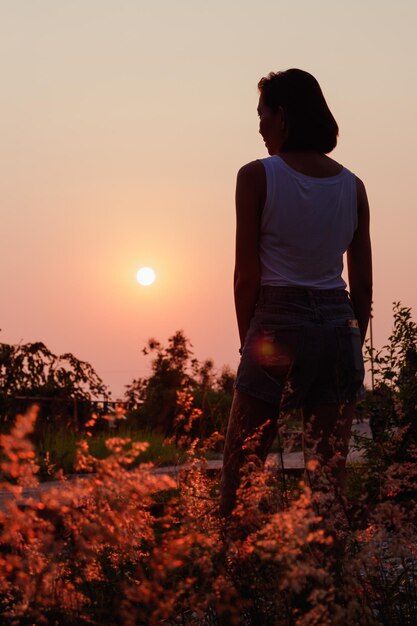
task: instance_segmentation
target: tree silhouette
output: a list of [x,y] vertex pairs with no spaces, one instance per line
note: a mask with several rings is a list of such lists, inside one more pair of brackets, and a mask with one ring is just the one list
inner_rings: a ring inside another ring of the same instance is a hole
[[[0,342],[0,414],[3,420],[13,419],[17,412],[22,412],[35,398],[40,398],[39,403],[42,408],[41,415],[56,416],[68,414],[68,406],[76,400],[88,404],[93,398],[110,399],[110,393],[107,387],[89,363],[80,360],[70,353],[66,353],[58,356],[53,353],[41,342],[13,345]],[[47,398],[51,401],[46,403]]]

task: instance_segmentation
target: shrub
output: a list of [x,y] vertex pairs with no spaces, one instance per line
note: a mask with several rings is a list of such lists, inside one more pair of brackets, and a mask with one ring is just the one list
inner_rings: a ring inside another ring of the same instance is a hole
[[[372,441],[362,437],[355,436],[356,444],[364,449],[367,462],[363,478],[366,493],[370,502],[380,501],[386,497],[387,478],[395,467],[407,467],[406,462],[413,468],[415,461],[415,448],[417,444],[417,324],[411,319],[411,309],[403,306],[399,303],[394,303],[394,327],[387,344],[380,350],[374,350],[367,343],[367,359],[373,363],[375,386],[374,390],[367,393],[360,411],[369,418],[373,437]],[[415,472],[411,472],[407,496],[417,489],[416,483],[411,480]]]
[[[92,475],[69,482],[61,477],[62,486],[40,491],[39,498],[5,501],[0,516],[0,613],[3,624],[105,624],[146,625],[196,624],[331,625],[413,625],[417,603],[416,500],[408,497],[406,507],[388,497],[368,513],[361,527],[354,526],[346,500],[336,495],[326,475],[314,461],[307,470],[318,474],[315,493],[302,482],[286,504],[276,491],[276,477],[253,459],[246,466],[236,508],[227,524],[218,517],[218,484],[205,473],[204,445],[194,440],[189,448],[187,465],[176,482],[167,476],[154,476],[146,463],[133,468],[147,445],[116,437],[108,442],[109,456],[99,461],[90,455],[84,442],[77,451],[78,469]],[[18,496],[23,487],[37,486],[37,470],[30,435],[36,421],[36,407],[18,419],[11,433],[2,436],[1,489]],[[386,489],[399,493],[408,488],[411,466],[392,465]]]
[[70,424],[74,429],[78,429],[88,420],[91,410],[91,400],[98,397],[109,400],[110,394],[108,389],[89,363],[80,360],[70,353],[58,356],[53,353],[41,342],[13,345],[0,343],[0,418],[3,431],[7,429],[17,412],[24,412],[33,402],[33,397],[40,397],[40,422],[66,427]]

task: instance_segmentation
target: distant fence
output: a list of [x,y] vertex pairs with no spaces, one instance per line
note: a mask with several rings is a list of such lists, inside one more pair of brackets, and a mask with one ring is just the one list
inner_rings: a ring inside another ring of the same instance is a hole
[[38,404],[40,409],[38,420],[42,422],[51,422],[64,423],[77,429],[82,428],[94,412],[100,417],[116,415],[117,409],[126,405],[123,402],[104,399],[95,399],[73,398],[54,396],[41,396],[11,395],[0,398],[0,421],[4,424],[13,420],[18,413],[23,413],[33,404]]

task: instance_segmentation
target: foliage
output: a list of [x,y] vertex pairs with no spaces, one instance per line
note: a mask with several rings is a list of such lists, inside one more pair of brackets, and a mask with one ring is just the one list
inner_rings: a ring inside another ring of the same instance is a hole
[[99,397],[106,399],[110,398],[110,393],[100,378],[89,363],[80,360],[70,353],[66,353],[58,356],[53,353],[41,342],[11,345],[0,343],[0,414],[4,420],[12,419],[19,410],[23,410],[28,404],[27,398],[40,397],[44,399],[42,406],[42,419],[53,418],[54,422],[60,421],[65,423],[73,413],[73,402],[77,401],[80,408],[78,417],[80,421],[86,420],[91,407],[89,403],[91,399]]
[[108,394],[106,387],[88,362],[81,361],[69,352],[59,356],[53,354],[42,342],[19,345],[0,344],[0,390],[2,394],[28,394],[41,393],[45,395],[59,395],[71,398],[90,400],[92,396],[104,396]]
[[55,426],[49,423],[43,424],[37,437],[32,437],[37,464],[39,465],[39,480],[51,480],[57,470],[62,470],[64,475],[75,474],[77,447],[81,445],[83,441],[87,441],[89,453],[99,459],[105,458],[110,454],[105,442],[113,437],[128,438],[134,441],[146,442],[148,446],[141,456],[141,462],[151,462],[157,465],[176,465],[184,461],[184,452],[172,444],[168,444],[162,435],[151,431],[143,431],[122,421],[115,424],[108,424],[107,428],[100,427],[97,431],[90,419],[86,431],[76,432],[63,426]]
[[[406,508],[393,501],[381,503],[356,526],[346,501],[336,494],[319,464],[310,462],[308,472],[316,475],[314,491],[302,482],[286,503],[278,496],[275,477],[251,457],[245,470],[235,512],[226,522],[218,517],[218,484],[206,475],[200,442],[194,441],[189,448],[187,465],[176,482],[167,476],[153,476],[147,463],[134,466],[147,444],[115,437],[108,442],[108,457],[99,461],[91,456],[85,443],[77,448],[77,464],[86,475],[70,482],[61,477],[62,487],[41,490],[37,497],[18,505],[22,488],[37,485],[37,469],[30,435],[36,420],[36,408],[17,418],[13,431],[1,438],[3,452],[1,488],[13,498],[4,500],[0,516],[0,614],[2,623],[20,626],[28,624],[156,626],[190,625],[343,626],[347,624],[405,626],[413,625],[417,603],[417,552],[416,499],[409,499]],[[410,469],[407,465],[391,478],[399,490]]]
[[136,412],[140,408],[139,417],[141,425],[151,428],[167,436],[171,434],[172,425],[176,409],[177,392],[191,379],[188,367],[196,362],[192,358],[191,344],[182,331],[178,331],[168,339],[168,346],[164,347],[155,339],[149,339],[147,345],[142,351],[144,355],[153,354],[152,365],[152,373],[150,377],[137,379],[127,386],[125,397],[129,408]]
[[[102,445],[96,430],[98,417],[93,415],[86,425],[88,437],[76,443],[76,470],[84,474],[70,481],[59,471],[55,476],[60,486],[39,489],[39,470],[32,437],[37,418],[36,405],[17,418],[10,432],[0,436],[0,623],[21,626],[29,624],[155,626],[180,624],[198,626],[344,626],[351,623],[360,626],[413,626],[417,609],[417,445],[409,434],[415,407],[415,373],[413,362],[417,334],[409,309],[395,308],[394,331],[386,351],[375,355],[376,379],[384,393],[368,398],[361,411],[384,417],[374,442],[357,441],[357,446],[366,446],[366,457],[360,469],[361,486],[351,490],[349,501],[340,493],[331,475],[340,460],[337,455],[324,467],[317,458],[307,462],[305,479],[283,495],[280,491],[274,468],[263,468],[256,456],[250,456],[243,470],[236,508],[228,519],[219,517],[218,480],[207,475],[205,456],[207,446],[216,445],[220,436],[215,432],[206,442],[195,438],[195,432],[204,432],[201,419],[213,389],[219,384],[210,363],[193,363],[189,344],[180,339],[167,346],[179,351],[175,355],[155,342],[156,366],[143,388],[151,387],[149,396],[137,387],[139,408],[158,399],[151,392],[167,376],[176,395],[169,426],[172,438],[187,449],[186,463],[175,480],[166,475],[156,475],[144,460],[148,444],[117,433],[106,441],[106,451],[97,459],[90,451],[88,438]],[[31,488],[32,497],[21,498],[23,489]],[[179,387],[173,372],[184,374]],[[250,453],[253,441],[244,442]]]
[[394,328],[388,340],[388,344],[380,350],[373,349],[367,343],[367,352],[368,360],[373,362],[376,401],[371,414],[371,421],[376,439],[394,427],[412,424],[417,416],[417,324],[411,319],[411,308],[401,306],[398,302],[393,304],[394,318]]
[[193,420],[192,435],[204,438],[225,427],[230,409],[233,392],[234,374],[226,365],[217,376],[210,358],[201,363],[193,357],[192,344],[180,329],[169,338],[167,348],[155,339],[149,339],[147,345],[142,351],[144,355],[153,355],[150,377],[134,379],[126,389],[125,399],[129,410],[127,419],[135,421],[143,428],[147,428],[160,433],[167,437],[181,438],[185,433],[181,428],[181,420],[179,415],[178,394],[186,389],[191,393],[194,406],[201,411],[199,420]]
[[[394,304],[394,327],[387,344],[380,350],[372,350],[371,346],[367,344],[367,360],[373,362],[375,386],[374,391],[367,393],[361,410],[369,419],[373,437],[372,442],[356,436],[357,443],[366,449],[367,459],[367,469],[364,478],[369,496],[372,501],[380,500],[383,496],[390,467],[412,461],[417,443],[417,324],[412,320],[410,308],[404,307],[398,302]],[[410,490],[416,489],[410,481]]]

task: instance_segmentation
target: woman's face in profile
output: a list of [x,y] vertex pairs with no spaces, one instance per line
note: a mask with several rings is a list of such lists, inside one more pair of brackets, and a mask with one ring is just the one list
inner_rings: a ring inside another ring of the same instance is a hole
[[283,110],[281,106],[276,113],[273,113],[269,107],[264,104],[261,96],[259,100],[258,108],[259,122],[259,130],[269,154],[272,155],[279,153],[284,137],[284,125]]

